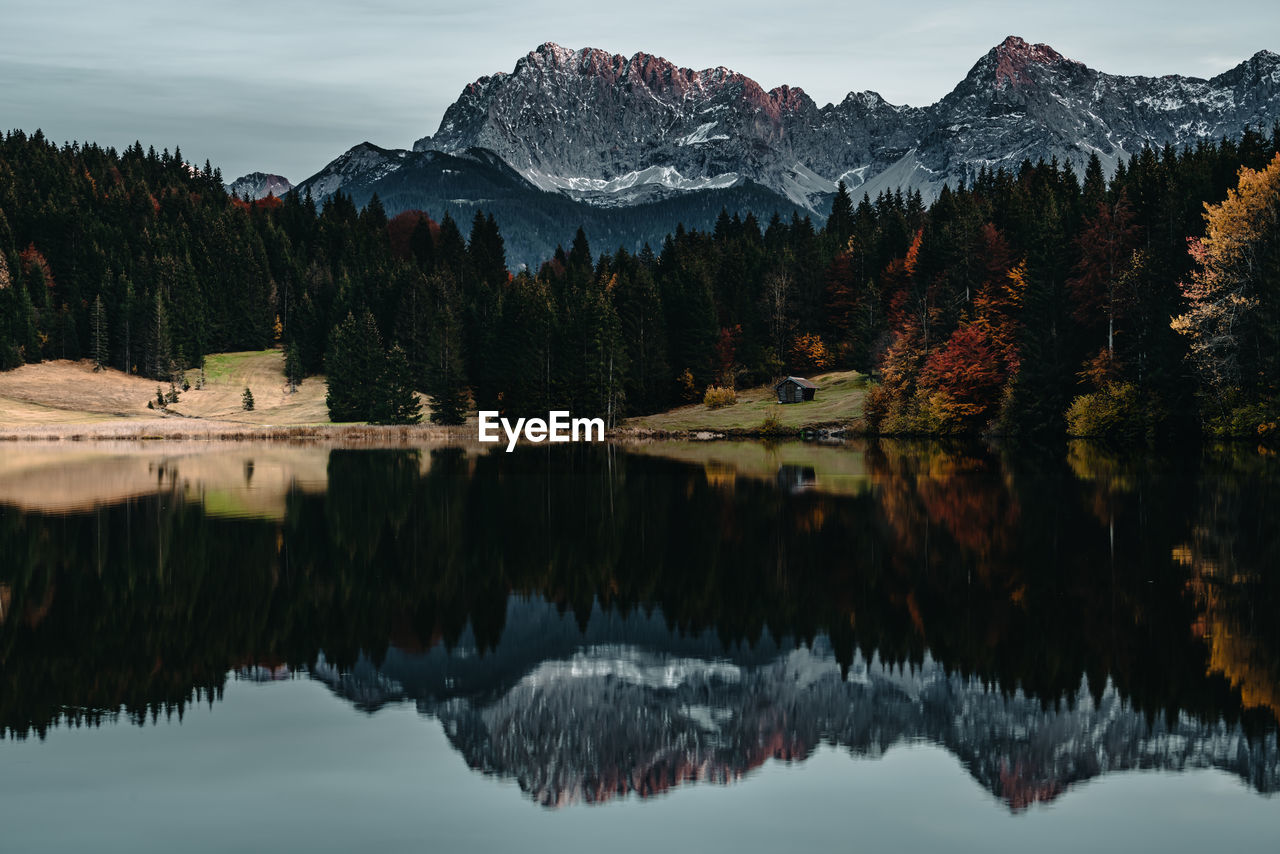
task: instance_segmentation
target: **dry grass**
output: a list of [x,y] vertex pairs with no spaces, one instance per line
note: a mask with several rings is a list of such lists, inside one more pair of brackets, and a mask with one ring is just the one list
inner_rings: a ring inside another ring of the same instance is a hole
[[145,406],[155,393],[155,382],[112,370],[94,373],[90,362],[54,361],[20,367],[12,371],[0,373],[0,426],[16,426],[61,424],[85,424],[117,419],[155,416]]
[[[199,370],[187,371],[187,377],[192,389],[181,394],[179,402],[171,407],[171,411],[189,417],[244,424],[286,426],[330,424],[325,400],[326,388],[324,377],[309,377],[300,384],[297,392],[290,392],[284,376],[284,355],[279,349],[265,351],[216,354],[207,357],[205,368],[206,383],[204,389],[196,389]],[[256,409],[246,412],[242,407],[242,395],[246,386],[252,390]]]
[[[141,496],[163,494],[200,502],[210,515],[283,519],[290,493],[323,493],[327,488],[331,445],[314,443],[173,441],[164,443],[133,441],[88,441],[71,444],[30,442],[12,445],[0,453],[0,504],[43,512],[83,512]],[[429,449],[440,447],[440,443],[412,444],[396,446],[423,451],[417,456],[420,472],[425,473],[434,461]],[[465,453],[478,453],[478,447],[461,445]]]
[[257,440],[323,442],[346,445],[391,446],[419,443],[450,442],[475,436],[475,425],[448,428],[430,425],[382,426],[358,424],[344,424],[280,426],[173,418],[113,420],[96,422],[52,423],[41,425],[0,425],[0,441],[43,440],[86,441],[159,440],[220,441],[253,441]]
[[[324,377],[310,377],[291,393],[284,380],[282,352],[276,350],[211,355],[206,360],[206,387],[197,390],[198,369],[186,374],[192,386],[167,413],[146,408],[160,384],[167,392],[168,385],[109,369],[95,373],[90,362],[52,361],[0,373],[0,440],[105,439],[341,441],[374,444],[441,441],[460,435],[466,428],[445,429],[432,426],[382,427],[359,424],[334,425],[328,419]],[[241,398],[246,386],[254,392],[255,410],[244,411]],[[424,421],[429,411],[424,400]]]
[[767,414],[775,414],[779,429],[793,434],[807,428],[847,426],[862,416],[865,391],[865,377],[851,370],[818,375],[811,378],[819,387],[814,401],[779,406],[772,385],[737,392],[737,403],[714,409],[700,403],[653,415],[629,419],[623,425],[623,434],[691,434],[703,432],[721,434],[752,434],[760,432]]

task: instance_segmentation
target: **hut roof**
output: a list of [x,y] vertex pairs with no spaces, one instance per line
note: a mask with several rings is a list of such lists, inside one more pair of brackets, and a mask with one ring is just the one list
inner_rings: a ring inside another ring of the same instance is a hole
[[817,386],[812,382],[804,378],[793,376],[788,376],[775,385],[776,388],[788,382],[792,382],[804,388],[813,389],[817,389]]

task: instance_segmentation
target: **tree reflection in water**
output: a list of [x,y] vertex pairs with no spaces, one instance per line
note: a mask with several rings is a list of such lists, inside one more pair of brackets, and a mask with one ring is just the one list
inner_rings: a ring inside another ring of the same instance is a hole
[[[408,698],[439,719],[473,767],[513,778],[548,805],[663,790],[686,779],[731,780],[770,757],[803,758],[825,739],[873,756],[901,739],[926,738],[954,751],[981,782],[1015,808],[1055,796],[1073,781],[1118,768],[1216,765],[1269,792],[1277,782],[1276,720],[1280,716],[1277,551],[1280,535],[1267,517],[1279,481],[1276,461],[1244,448],[1212,448],[1178,456],[1117,456],[1081,443],[1055,455],[885,442],[835,449],[761,473],[725,463],[594,448],[475,456],[457,448],[329,452],[326,489],[288,489],[281,518],[219,516],[179,477],[159,478],[154,491],[71,513],[0,509],[0,724],[11,737],[118,717],[140,722],[219,698],[230,671],[252,678],[306,671],[365,709]],[[825,489],[826,465],[841,469],[841,489]]]

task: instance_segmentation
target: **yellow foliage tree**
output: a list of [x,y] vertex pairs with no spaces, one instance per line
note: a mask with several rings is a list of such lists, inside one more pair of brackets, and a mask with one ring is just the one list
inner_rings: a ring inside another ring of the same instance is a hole
[[829,367],[832,361],[831,353],[819,335],[807,333],[798,337],[792,345],[792,356],[797,365],[806,370],[822,371]]
[[1189,250],[1198,267],[1182,288],[1189,310],[1171,319],[1172,328],[1189,338],[1190,355],[1209,391],[1219,400],[1229,399],[1233,392],[1245,390],[1274,392],[1280,373],[1280,308],[1277,304],[1280,293],[1280,153],[1262,170],[1240,169],[1237,186],[1220,205],[1205,204],[1206,236],[1189,242]]

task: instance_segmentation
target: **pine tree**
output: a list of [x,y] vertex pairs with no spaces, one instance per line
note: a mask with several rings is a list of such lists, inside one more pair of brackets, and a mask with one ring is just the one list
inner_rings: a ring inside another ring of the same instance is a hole
[[94,371],[99,372],[106,367],[108,360],[107,323],[106,311],[100,294],[95,297],[91,315],[91,352],[94,363]]
[[432,234],[431,221],[424,215],[419,218],[410,237],[410,246],[413,257],[420,271],[429,275],[435,268],[435,242]]
[[244,411],[253,411],[255,406],[254,397],[249,387],[245,387],[242,396],[242,407]]
[[172,344],[168,316],[161,294],[157,291],[155,295],[151,334],[151,343],[150,376],[154,379],[163,379],[168,376]]
[[854,225],[854,214],[852,202],[845,182],[841,179],[837,185],[837,192],[832,204],[832,208],[825,226],[825,231],[831,245],[838,248],[843,248],[853,233]]
[[385,358],[376,324],[371,314],[366,310],[358,320],[351,314],[333,330],[325,360],[328,390],[326,400],[331,420],[337,422],[366,421],[372,418],[375,408],[378,378],[383,375]]
[[467,394],[462,345],[462,335],[448,276],[432,276],[431,284],[436,304],[430,332],[425,380],[426,390],[432,401],[430,419],[433,423],[444,425],[462,424],[466,416]]
[[304,375],[300,350],[296,342],[290,342],[287,346],[285,352],[285,375],[291,393],[296,393]]
[[421,407],[414,390],[412,374],[406,354],[399,345],[395,345],[386,356],[383,369],[376,383],[376,396],[369,421],[374,424],[399,425],[418,423],[422,418]]
[[468,244],[468,258],[472,269],[480,282],[495,286],[504,284],[509,277],[506,265],[504,242],[496,222],[491,213],[487,217],[477,210],[473,223]]

